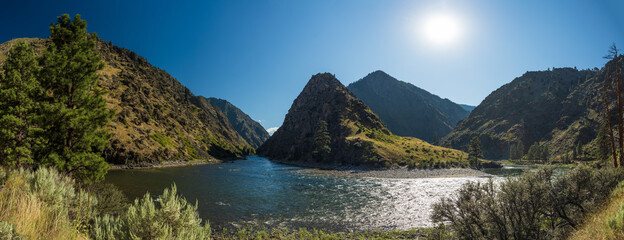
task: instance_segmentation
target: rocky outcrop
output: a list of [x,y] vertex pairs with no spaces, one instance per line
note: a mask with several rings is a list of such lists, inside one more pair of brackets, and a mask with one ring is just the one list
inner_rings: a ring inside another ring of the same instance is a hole
[[[366,165],[377,166],[412,165],[425,160],[455,161],[459,163],[462,159],[466,159],[465,153],[454,150],[433,146],[419,139],[393,135],[369,108],[331,74],[327,73],[313,75],[299,96],[294,101],[282,125],[257,151],[259,155],[275,160],[304,165],[322,164],[331,166],[342,165]],[[328,145],[331,150],[326,156],[320,157],[315,152],[319,146],[315,141],[319,136],[319,122],[325,122],[330,140]]]
[[[443,143],[458,149],[465,149],[472,137],[477,136],[481,139],[482,147],[485,157],[491,159],[505,159],[509,157],[510,145],[522,142],[525,147],[525,154],[531,144],[538,143],[548,145],[550,150],[549,155],[553,157],[569,151],[578,144],[585,145],[591,145],[603,120],[604,107],[600,98],[607,69],[584,70],[580,71],[574,68],[558,68],[546,71],[528,72],[496,90],[486,97],[471,113],[469,117],[461,121],[453,131],[443,139]],[[614,98],[609,98],[612,103]]]
[[227,117],[229,121],[232,126],[252,147],[257,148],[263,143],[270,137],[268,133],[261,124],[255,121],[241,110],[226,100],[222,99],[214,98],[205,98],[200,96],[201,101],[207,101],[212,105],[220,109]]

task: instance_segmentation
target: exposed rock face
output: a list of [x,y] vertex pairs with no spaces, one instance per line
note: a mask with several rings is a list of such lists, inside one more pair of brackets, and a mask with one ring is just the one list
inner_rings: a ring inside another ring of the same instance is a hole
[[[305,164],[321,162],[327,164],[359,165],[364,164],[378,166],[403,165],[412,162],[430,158],[443,159],[466,159],[462,152],[432,146],[419,139],[394,136],[370,109],[330,73],[314,74],[300,94],[294,101],[281,127],[257,150],[259,155],[276,160],[301,164]],[[331,150],[328,156],[323,159],[315,158],[313,153],[315,149],[315,138],[320,120],[326,122],[329,135],[331,139],[329,146]],[[438,155],[445,151],[445,157]]]
[[214,98],[207,98],[199,97],[204,99],[201,101],[208,101],[212,105],[220,109],[227,117],[229,121],[232,126],[252,147],[257,148],[263,143],[270,137],[268,133],[261,124],[255,121],[250,117],[238,108],[226,100]]
[[[106,66],[100,73],[101,77],[100,86],[107,91],[105,97],[108,109],[112,109],[117,113],[108,127],[111,134],[111,145],[104,153],[105,159],[110,162],[120,164],[144,164],[152,162],[181,160],[187,159],[237,158],[254,153],[254,149],[234,130],[227,118],[220,110],[209,104],[201,104],[191,92],[165,71],[152,66],[144,58],[129,50],[102,41],[98,41],[97,50]],[[26,39],[35,48],[37,53],[42,52],[49,43],[45,39]],[[12,43],[18,39],[0,45],[0,56],[5,56]],[[0,57],[0,66],[3,62],[5,57]]]
[[600,98],[607,70],[585,70],[581,71],[571,68],[559,68],[547,71],[529,72],[494,91],[478,106],[472,111],[469,117],[459,123],[453,131],[443,139],[443,143],[458,149],[465,149],[470,140],[474,136],[480,137],[485,157],[491,159],[505,159],[509,157],[510,144],[522,142],[525,147],[525,153],[529,146],[536,142],[550,145],[550,156],[555,156],[570,150],[579,143],[583,145],[591,144],[603,120],[604,107]]
[[416,137],[430,142],[438,140],[450,132],[456,125],[461,120],[467,117],[469,112],[457,104],[447,99],[443,99],[409,83],[398,80],[382,71],[376,71],[369,74],[365,77],[349,85],[348,88],[372,110],[385,123],[389,130],[398,135]]

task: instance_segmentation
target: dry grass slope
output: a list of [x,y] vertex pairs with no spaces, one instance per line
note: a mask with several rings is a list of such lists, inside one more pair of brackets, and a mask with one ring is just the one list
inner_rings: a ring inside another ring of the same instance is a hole
[[590,239],[594,240],[611,239],[624,239],[624,182],[621,182],[618,186],[612,193],[610,197],[595,213],[588,216],[585,220],[585,224],[569,238],[573,240],[583,240]]

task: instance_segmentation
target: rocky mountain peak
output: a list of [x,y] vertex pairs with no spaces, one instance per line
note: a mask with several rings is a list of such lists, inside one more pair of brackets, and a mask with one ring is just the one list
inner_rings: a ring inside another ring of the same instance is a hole
[[[258,154],[275,160],[303,165],[361,165],[388,166],[394,164],[413,164],[418,160],[434,158],[440,158],[437,154],[443,152],[430,150],[434,147],[419,139],[399,137],[391,133],[374,113],[333,75],[328,73],[321,73],[313,75],[300,94],[294,101],[281,127],[257,150]],[[331,151],[320,159],[317,154],[319,130],[330,136],[327,145]],[[458,163],[462,152],[447,149],[443,150],[454,154],[444,155],[448,158],[453,157]],[[421,149],[423,154],[413,152],[409,149]]]

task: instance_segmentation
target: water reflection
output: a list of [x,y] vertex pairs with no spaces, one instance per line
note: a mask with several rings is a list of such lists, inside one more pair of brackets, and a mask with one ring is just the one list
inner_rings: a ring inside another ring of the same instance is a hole
[[[213,227],[227,227],[243,225],[250,223],[293,228],[303,227],[342,231],[374,229],[405,229],[432,225],[429,219],[432,204],[441,198],[451,196],[463,184],[469,181],[487,181],[487,178],[470,177],[403,179],[355,178],[308,174],[297,171],[303,168],[273,163],[261,157],[251,157],[247,160],[214,165],[191,166],[155,169],[127,170],[111,170],[105,181],[118,185],[130,199],[141,196],[147,191],[153,194],[160,194],[164,188],[176,183],[180,193],[190,201],[198,200],[200,217],[208,219]],[[515,174],[516,170],[512,167],[491,173],[505,176]]]

